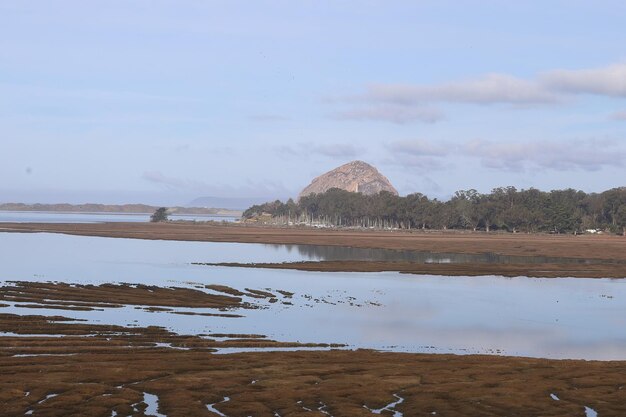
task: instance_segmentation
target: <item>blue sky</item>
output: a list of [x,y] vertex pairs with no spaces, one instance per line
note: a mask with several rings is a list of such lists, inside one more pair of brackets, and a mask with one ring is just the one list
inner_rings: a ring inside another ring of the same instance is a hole
[[183,204],[199,196],[275,198],[294,196],[315,176],[350,160],[361,159],[374,164],[403,194],[419,192],[445,199],[458,189],[475,188],[484,193],[497,186],[580,189],[594,192],[626,184],[626,3],[619,1],[536,1],[518,2],[488,1],[272,1],[0,1],[0,201]]

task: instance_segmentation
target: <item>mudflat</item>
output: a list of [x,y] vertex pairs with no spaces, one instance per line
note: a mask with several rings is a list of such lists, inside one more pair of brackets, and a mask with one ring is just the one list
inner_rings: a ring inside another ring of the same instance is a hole
[[87,415],[93,416],[144,415],[191,416],[219,415],[236,416],[292,416],[319,415],[352,416],[390,415],[400,411],[405,416],[431,415],[450,416],[500,416],[504,415],[583,416],[587,406],[604,416],[626,415],[626,361],[551,360],[477,355],[462,356],[394,353],[367,350],[345,351],[250,352],[222,355],[212,353],[220,346],[271,346],[273,342],[255,338],[219,342],[194,336],[175,335],[159,327],[144,328],[87,324],[59,316],[18,316],[0,313],[0,330],[20,335],[0,338],[0,402],[3,416],[15,416],[28,414],[48,416]]
[[225,294],[208,294],[198,290],[186,288],[162,288],[158,286],[118,284],[86,285],[57,283],[10,282],[0,288],[0,301],[17,303],[15,307],[70,309],[76,309],[91,310],[101,308],[121,307],[123,305],[146,306],[146,308],[165,307],[216,308],[223,310],[227,310],[231,308],[255,308],[247,303],[243,303],[241,298],[228,295],[227,291],[222,290]]
[[541,256],[613,260],[626,260],[626,237],[606,235],[577,235],[514,234],[457,232],[389,231],[316,229],[300,227],[282,227],[235,225],[222,225],[180,222],[160,223],[117,223],[74,224],[62,223],[0,223],[0,232],[47,232],[91,236],[166,240],[251,243],[323,245],[422,251],[445,253],[491,253],[516,256]]
[[266,299],[272,303],[279,302],[276,295],[267,291],[246,288],[245,292],[223,285],[197,285],[197,287],[212,290],[218,294],[211,294],[195,289],[174,287],[164,288],[150,285],[134,284],[113,284],[87,285],[59,283],[9,281],[6,285],[0,286],[0,301],[15,303],[16,307],[76,310],[88,310],[120,307],[124,305],[130,305],[148,310],[172,311],[172,307],[207,308],[214,308],[224,312],[235,308],[250,309],[258,307],[242,300],[241,295],[259,299]]
[[278,269],[288,269],[306,271],[337,272],[396,272],[423,275],[463,276],[479,276],[492,275],[510,277],[560,278],[564,277],[579,278],[626,278],[626,264],[601,263],[588,265],[551,263],[547,264],[509,264],[469,263],[447,264],[425,264],[409,262],[363,261],[305,261],[303,262],[266,263],[194,263],[200,265],[253,268]]

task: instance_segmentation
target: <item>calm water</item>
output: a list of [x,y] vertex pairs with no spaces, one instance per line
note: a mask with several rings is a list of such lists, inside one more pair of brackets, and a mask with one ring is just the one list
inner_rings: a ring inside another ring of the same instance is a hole
[[[70,213],[48,212],[5,211],[0,211],[0,222],[14,222],[18,223],[27,222],[54,223],[89,223],[112,222],[149,222],[150,214],[107,213]],[[174,220],[203,221],[224,221],[231,222],[236,221],[237,217],[225,216],[195,215],[171,215],[169,219]]]
[[279,252],[286,250],[298,252],[303,260],[324,261],[349,260],[390,261],[403,261],[421,263],[503,263],[507,264],[514,263],[537,264],[555,262],[561,263],[588,264],[600,262],[624,263],[626,268],[626,262],[608,259],[604,260],[538,256],[519,256],[503,255],[492,253],[470,254],[421,252],[406,250],[375,249],[332,246],[308,245],[265,245]]
[[134,240],[42,234],[22,234],[0,233],[0,280],[59,281],[78,283],[128,282],[167,286],[191,286],[202,284],[222,284],[237,288],[269,289],[294,292],[293,306],[267,303],[264,309],[239,311],[245,318],[224,318],[151,313],[129,307],[103,311],[83,312],[7,307],[0,311],[24,314],[61,314],[101,323],[145,325],[162,325],[181,333],[260,333],[281,341],[346,343],[350,346],[416,352],[488,353],[556,358],[626,359],[626,280],[592,279],[538,279],[530,278],[418,276],[394,273],[331,273],[197,266],[191,262],[273,262],[307,260],[316,256],[307,248],[248,244]]

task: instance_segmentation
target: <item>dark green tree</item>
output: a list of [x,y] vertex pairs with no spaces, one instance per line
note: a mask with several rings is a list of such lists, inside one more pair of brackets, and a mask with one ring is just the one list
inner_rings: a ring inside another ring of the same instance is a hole
[[152,222],[163,222],[168,221],[168,214],[167,210],[169,210],[165,207],[160,207],[151,215],[150,220]]
[[616,223],[618,227],[621,227],[622,235],[626,237],[626,205],[622,205],[619,209],[616,214]]
[[324,193],[304,196],[297,202],[290,200],[285,203],[278,201],[253,206],[244,212],[243,218],[251,218],[265,213],[270,215],[276,224],[296,223],[317,224],[340,227],[386,228],[415,229],[457,229],[490,231],[572,233],[587,229],[595,229],[623,233],[626,207],[626,187],[612,189],[599,194],[589,194],[571,189],[543,192],[536,189],[518,190],[514,187],[500,187],[487,194],[481,194],[472,189],[459,191],[448,201],[442,202],[419,193],[411,194],[404,197],[385,192],[374,195],[366,195],[338,189],[331,189]]

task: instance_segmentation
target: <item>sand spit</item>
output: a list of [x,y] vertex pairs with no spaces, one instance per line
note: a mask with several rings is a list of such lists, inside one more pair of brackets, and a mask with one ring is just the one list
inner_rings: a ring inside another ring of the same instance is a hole
[[600,235],[587,235],[577,236],[569,235],[474,233],[464,232],[381,231],[359,230],[338,230],[303,228],[294,227],[288,228],[235,225],[220,226],[199,224],[153,223],[108,223],[86,224],[18,223],[0,223],[0,231],[11,232],[47,232],[91,236],[169,240],[310,245],[322,245],[424,251],[439,253],[490,253],[515,256],[532,256],[565,257],[589,259],[626,260],[626,239],[620,236]]

